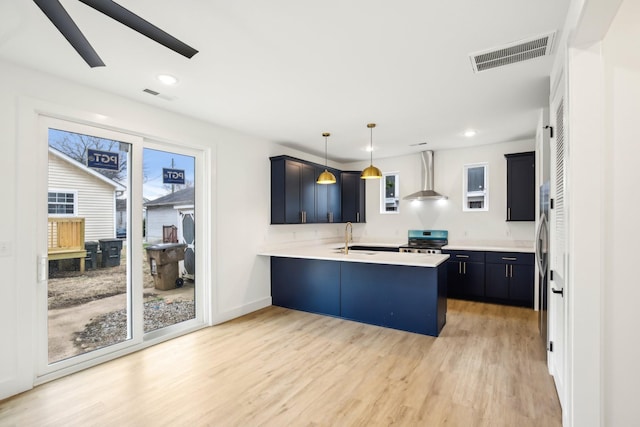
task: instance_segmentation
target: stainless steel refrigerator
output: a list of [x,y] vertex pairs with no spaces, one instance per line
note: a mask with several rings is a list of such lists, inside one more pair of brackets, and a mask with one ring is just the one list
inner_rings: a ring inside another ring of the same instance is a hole
[[549,348],[548,341],[548,324],[547,297],[549,285],[548,281],[549,277],[549,265],[548,261],[549,255],[549,225],[548,221],[549,209],[549,183],[547,180],[540,188],[539,200],[540,206],[540,215],[536,237],[536,260],[538,265],[539,285],[539,308],[538,315],[540,333],[547,349]]

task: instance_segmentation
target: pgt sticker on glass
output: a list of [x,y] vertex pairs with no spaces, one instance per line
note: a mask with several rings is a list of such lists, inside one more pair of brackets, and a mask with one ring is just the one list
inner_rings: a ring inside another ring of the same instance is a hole
[[185,184],[185,170],[175,169],[163,168],[163,184]]
[[112,170],[119,170],[119,153],[115,152],[101,151],[100,150],[88,149],[87,166],[93,168]]

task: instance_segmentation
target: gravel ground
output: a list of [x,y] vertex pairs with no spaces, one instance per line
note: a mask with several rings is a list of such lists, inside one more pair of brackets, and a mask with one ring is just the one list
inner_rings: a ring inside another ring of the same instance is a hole
[[[81,351],[90,351],[126,340],[127,335],[126,326],[126,310],[119,310],[99,316],[86,325],[83,331],[74,333],[74,344]],[[191,319],[195,317],[195,308],[193,300],[167,302],[163,300],[144,302],[144,331],[148,332]]]

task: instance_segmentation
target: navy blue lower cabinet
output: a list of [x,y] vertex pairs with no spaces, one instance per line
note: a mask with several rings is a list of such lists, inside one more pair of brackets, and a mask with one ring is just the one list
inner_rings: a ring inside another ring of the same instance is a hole
[[496,302],[533,308],[535,271],[534,264],[534,254],[528,253],[487,252],[486,259],[486,300]]
[[423,334],[438,336],[446,321],[446,264],[434,268],[343,262],[341,274],[341,316],[347,319]]
[[447,275],[446,262],[435,268],[362,263],[306,259],[271,257],[271,284],[273,305],[310,312],[335,316],[360,322],[434,336],[438,336],[446,322],[447,300]]
[[272,304],[275,305],[309,312],[336,316],[340,316],[340,263],[333,261],[291,258],[271,257],[271,278]]
[[486,275],[485,281],[486,285],[485,296],[488,298],[494,298],[508,300],[509,296],[509,264],[501,264],[487,263],[485,267]]

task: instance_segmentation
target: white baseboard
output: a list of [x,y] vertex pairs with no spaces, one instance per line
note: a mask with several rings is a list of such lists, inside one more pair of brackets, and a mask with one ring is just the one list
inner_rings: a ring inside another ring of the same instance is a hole
[[214,315],[211,322],[211,325],[219,324],[242,316],[272,305],[272,299],[270,296],[261,299],[235,308],[218,314]]

